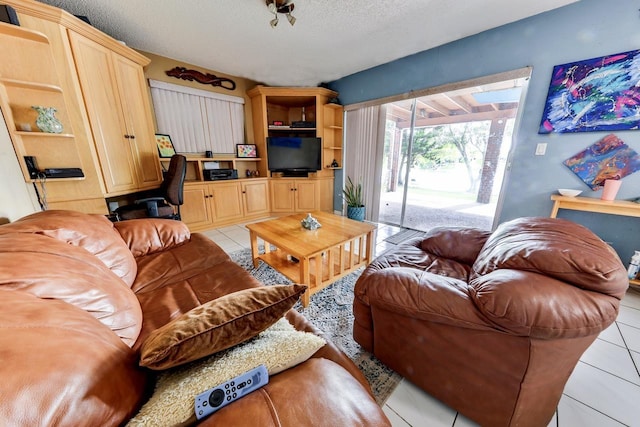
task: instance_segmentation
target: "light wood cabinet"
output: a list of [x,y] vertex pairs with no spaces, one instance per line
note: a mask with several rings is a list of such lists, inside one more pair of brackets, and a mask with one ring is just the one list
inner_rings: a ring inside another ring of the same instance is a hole
[[213,210],[213,220],[217,223],[224,223],[235,222],[243,217],[243,207],[241,197],[240,183],[236,182],[215,183],[209,184],[210,194],[210,203]]
[[[274,174],[270,186],[272,213],[281,214],[317,210],[333,212],[334,170],[341,168],[343,159],[343,107],[337,104],[328,102],[338,97],[336,92],[323,88],[294,88],[257,86],[247,92],[251,99],[254,135],[254,141],[258,146],[259,152],[267,154],[262,156],[268,159],[266,139],[270,137],[284,136],[291,137],[317,137],[322,139],[321,161],[322,169],[314,173],[310,173],[307,179],[281,178]],[[264,175],[272,176],[267,169],[269,162],[262,162],[260,172]],[[339,166],[332,165],[335,160]]]
[[271,191],[271,200],[272,212],[277,213],[310,212],[320,209],[320,188],[316,180],[304,179],[290,179],[282,178],[280,179],[273,179],[270,181]]
[[184,203],[181,207],[181,220],[188,225],[191,230],[199,230],[209,228],[213,226],[213,219],[209,203],[210,192],[208,185],[200,184],[185,184],[183,192],[183,199]]
[[207,182],[192,181],[185,184],[184,195],[184,203],[181,208],[182,220],[194,231],[227,225],[243,221],[269,216],[269,203],[267,179],[252,178],[254,179]]
[[247,216],[267,216],[270,211],[268,185],[267,180],[251,180],[247,181],[241,182],[241,187],[243,207],[243,213]]
[[[59,209],[77,209],[92,213],[106,213],[102,186],[94,162],[94,154],[89,145],[90,134],[75,106],[74,89],[72,82],[65,78],[54,58],[65,53],[60,51],[62,42],[58,39],[51,40],[43,32],[0,22],[0,105],[25,181],[37,183],[39,201],[44,207]],[[39,169],[58,168],[81,168],[84,174],[83,178],[49,178],[45,181],[32,177],[23,156],[33,156]],[[36,124],[37,112],[31,107],[36,105],[56,108],[56,117],[63,125],[62,133],[46,133],[39,130]],[[50,22],[48,28],[55,32],[60,27]]]
[[70,30],[69,34],[89,118],[108,196],[113,196],[158,187],[162,179],[153,132],[151,111],[141,66],[123,57],[104,46]]
[[[85,176],[81,179],[64,178],[47,179],[46,190],[49,208],[68,209],[104,214],[108,212],[105,196],[119,195],[158,187],[162,179],[154,138],[153,118],[142,67],[150,62],[147,58],[63,10],[40,2],[21,0],[5,0],[18,14],[20,27],[1,23],[12,35],[0,42],[0,86],[1,107],[5,116],[15,150],[27,182],[31,181],[23,156],[35,156],[39,168],[81,168]],[[54,107],[64,128],[62,134],[46,135],[35,128],[35,117],[30,105]]]
[[[318,137],[323,140],[322,161],[322,169],[317,173],[317,177],[332,177],[334,167],[330,166],[335,157],[341,166],[342,160],[342,106],[335,104],[329,104],[329,100],[336,98],[338,93],[324,88],[298,88],[257,86],[246,93],[251,97],[254,134],[254,141],[258,146],[259,152],[267,153],[266,138],[279,136],[308,137]],[[262,173],[267,173],[267,165],[263,165]]]

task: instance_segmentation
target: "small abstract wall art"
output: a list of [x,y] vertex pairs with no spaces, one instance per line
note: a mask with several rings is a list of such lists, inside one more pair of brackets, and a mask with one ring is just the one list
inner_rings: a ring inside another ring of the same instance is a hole
[[620,179],[637,171],[640,170],[640,157],[637,152],[628,146],[614,134],[611,134],[606,136],[599,141],[568,159],[563,162],[566,166],[594,191],[602,187],[605,179]]
[[640,50],[627,52],[560,65],[554,67],[539,132],[544,133],[559,132],[557,133],[624,130],[638,129],[640,124],[640,89],[636,86],[640,85]]

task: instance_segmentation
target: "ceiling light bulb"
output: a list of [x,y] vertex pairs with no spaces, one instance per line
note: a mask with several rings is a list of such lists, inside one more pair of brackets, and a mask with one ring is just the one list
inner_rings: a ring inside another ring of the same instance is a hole
[[292,26],[295,24],[296,20],[295,16],[294,18],[290,13],[287,13],[286,15],[289,22]]
[[274,28],[276,27],[278,23],[278,19],[276,15],[276,19],[275,17],[272,21],[271,19],[270,24],[273,29]]

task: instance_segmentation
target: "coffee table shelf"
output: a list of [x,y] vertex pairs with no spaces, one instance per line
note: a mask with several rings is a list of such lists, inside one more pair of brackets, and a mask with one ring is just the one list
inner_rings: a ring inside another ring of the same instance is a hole
[[[375,225],[351,220],[340,216],[322,212],[312,213],[323,225],[320,229],[312,231],[302,229],[300,222],[306,215],[295,215],[247,225],[250,232],[254,267],[260,259],[294,282],[307,285],[308,289],[302,297],[303,307],[310,303],[310,296],[359,268],[367,265],[372,260]],[[260,254],[258,250],[258,238],[265,240],[264,253]],[[290,258],[295,257],[297,262]],[[272,244],[276,249],[272,249]]]

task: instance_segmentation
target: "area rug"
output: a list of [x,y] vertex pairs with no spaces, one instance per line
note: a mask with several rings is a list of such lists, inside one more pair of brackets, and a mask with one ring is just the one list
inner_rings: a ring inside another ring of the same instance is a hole
[[[364,374],[368,381],[376,398],[377,403],[382,406],[401,380],[401,376],[387,367],[372,355],[364,350],[353,339],[353,324],[354,318],[352,310],[354,285],[362,269],[339,280],[311,297],[311,303],[305,309],[299,302],[293,307],[308,319],[319,329],[326,333],[329,339],[346,353]],[[265,285],[283,284],[292,283],[287,278],[263,262],[254,269],[250,250],[246,249],[229,254],[231,258]]]
[[413,238],[425,235],[426,233],[422,231],[410,229],[406,229],[384,239],[386,241],[393,244],[399,244]]

